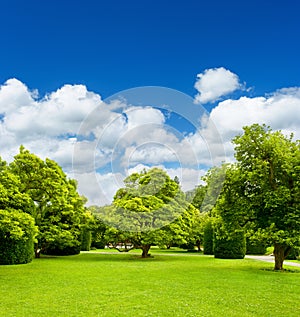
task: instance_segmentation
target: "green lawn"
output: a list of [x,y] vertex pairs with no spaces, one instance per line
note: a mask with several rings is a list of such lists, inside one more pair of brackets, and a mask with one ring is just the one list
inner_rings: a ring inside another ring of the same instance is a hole
[[26,265],[8,266],[0,266],[0,316],[7,317],[30,316],[114,316],[206,316],[275,316],[279,315],[299,317],[300,279],[300,269],[292,268],[293,272],[272,272],[273,264],[252,260],[222,260],[202,255],[181,253],[172,256],[169,251],[164,252],[153,250],[154,258],[142,259],[135,254],[115,254],[87,253],[76,256],[62,257],[44,257]]

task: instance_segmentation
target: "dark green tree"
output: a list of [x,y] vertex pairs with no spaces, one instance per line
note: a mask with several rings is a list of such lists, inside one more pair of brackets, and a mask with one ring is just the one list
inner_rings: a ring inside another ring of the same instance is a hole
[[212,221],[213,220],[209,219],[205,222],[203,233],[203,253],[206,255],[213,255],[214,253],[214,246],[213,248],[214,242],[214,233]]
[[244,133],[233,140],[235,147],[237,164],[230,167],[227,172],[218,210],[225,224],[238,228],[244,228],[248,233],[251,239],[257,240],[274,245],[275,270],[282,270],[284,260],[293,247],[299,246],[300,240],[300,157],[300,141],[293,141],[292,137],[286,137],[279,131],[274,132],[268,127],[255,124],[244,128]]

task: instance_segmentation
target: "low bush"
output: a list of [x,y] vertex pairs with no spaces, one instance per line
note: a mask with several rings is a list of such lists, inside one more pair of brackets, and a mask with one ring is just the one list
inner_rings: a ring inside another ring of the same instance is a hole
[[4,265],[15,264],[23,264],[31,262],[34,256],[34,242],[37,231],[33,217],[26,213],[11,209],[9,210],[0,210],[0,264],[6,264]]

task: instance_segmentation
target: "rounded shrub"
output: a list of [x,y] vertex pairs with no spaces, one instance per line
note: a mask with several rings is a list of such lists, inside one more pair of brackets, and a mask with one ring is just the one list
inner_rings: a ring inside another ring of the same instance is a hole
[[31,262],[34,256],[34,246],[35,238],[37,234],[37,228],[33,217],[26,213],[12,209],[8,210],[0,210],[0,264],[4,265],[15,264],[23,264]]
[[241,259],[245,257],[246,249],[246,242],[245,235],[243,231],[237,231],[229,234],[227,234],[220,236],[214,236],[214,252],[215,258],[232,259]]
[[207,255],[212,255],[214,254],[213,247],[214,233],[212,223],[211,221],[208,221],[205,226],[204,228],[203,245],[203,253]]

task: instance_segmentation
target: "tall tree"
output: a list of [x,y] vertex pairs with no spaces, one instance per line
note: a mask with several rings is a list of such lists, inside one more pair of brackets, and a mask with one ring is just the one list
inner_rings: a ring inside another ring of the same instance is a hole
[[69,180],[57,163],[49,159],[43,160],[31,153],[23,147],[20,147],[20,153],[16,155],[14,160],[10,165],[11,170],[20,180],[20,192],[29,196],[33,202],[33,207],[29,213],[34,217],[35,222],[39,229],[38,242],[35,248],[37,258],[42,251],[58,248],[63,252],[63,249],[74,250],[80,250],[80,225],[85,216],[84,205],[85,201],[77,192],[75,180]]
[[113,206],[107,208],[103,220],[113,228],[107,231],[107,235],[113,245],[130,245],[134,248],[142,249],[142,257],[147,257],[151,245],[167,245],[172,243],[186,243],[189,232],[198,212],[193,206],[187,203],[178,183],[170,178],[165,172],[157,168],[153,168],[147,172],[135,173],[127,177],[124,181],[125,187],[118,190],[114,198]]
[[[293,136],[286,137],[279,131],[274,132],[269,128],[255,124],[244,128],[244,134],[236,137],[233,141],[235,145],[235,156],[238,162],[236,168],[231,170],[230,182],[225,189],[227,202],[231,200],[235,213],[230,219],[238,219],[246,225],[250,226],[254,237],[267,240],[274,245],[275,266],[274,270],[282,270],[284,260],[290,251],[292,247],[300,244],[300,141],[293,141]],[[233,213],[227,212],[228,215]]]

